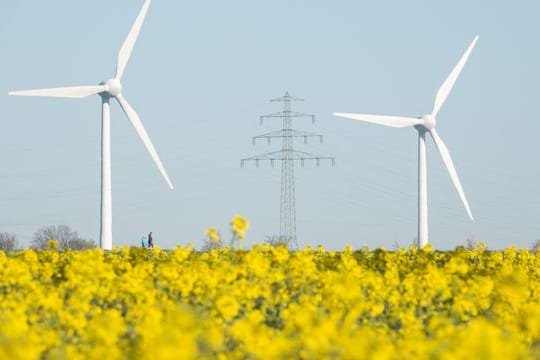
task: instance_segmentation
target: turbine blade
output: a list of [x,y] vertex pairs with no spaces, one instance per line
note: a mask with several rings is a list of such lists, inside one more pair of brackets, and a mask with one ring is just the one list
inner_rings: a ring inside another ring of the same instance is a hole
[[107,90],[107,86],[99,85],[97,86],[64,87],[58,88],[41,89],[22,91],[13,91],[8,93],[8,95],[15,96],[34,96],[49,97],[72,98],[83,98],[88,96],[97,94]]
[[334,113],[333,116],[339,117],[357,120],[378,124],[388,126],[400,128],[405,127],[423,124],[423,119],[419,119],[404,117],[388,116],[376,115],[360,114],[342,113]]
[[442,140],[439,136],[435,129],[431,129],[430,133],[449,173],[455,187],[460,197],[471,220],[473,220],[473,218],[468,202],[466,198],[458,176],[454,165],[448,150],[446,146]]
[[436,95],[432,115],[436,116],[439,111],[446,100],[455,82],[460,74],[470,55],[476,43],[480,36],[476,36],[463,55],[447,78],[441,86]]
[[151,2],[151,0],[146,0],[143,6],[119,52],[117,62],[117,68],[115,78],[121,79],[131,55],[134,47],[137,40],[143,24]]
[[165,170],[157,152],[154,147],[139,117],[135,111],[125,99],[122,95],[116,96],[116,98],[123,110],[129,120],[135,129],[152,158],[156,164],[159,170],[167,183],[172,190],[173,186]]

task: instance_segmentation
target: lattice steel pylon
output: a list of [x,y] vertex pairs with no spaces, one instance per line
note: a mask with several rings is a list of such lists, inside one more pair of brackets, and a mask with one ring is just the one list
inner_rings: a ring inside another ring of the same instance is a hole
[[282,165],[281,170],[281,190],[280,213],[280,228],[279,243],[285,244],[289,247],[298,248],[296,228],[295,192],[294,169],[294,162],[298,160],[303,168],[305,160],[315,160],[318,167],[321,160],[328,160],[332,162],[332,166],[335,166],[335,159],[331,157],[294,150],[294,138],[304,138],[304,142],[307,143],[309,137],[317,137],[322,144],[322,135],[295,130],[292,127],[292,120],[297,118],[310,117],[313,123],[315,122],[315,115],[296,112],[292,111],[291,102],[304,100],[290,96],[288,92],[283,96],[269,101],[274,102],[283,102],[283,111],[267,115],[260,116],[260,125],[266,119],[281,118],[283,121],[283,129],[274,131],[253,137],[253,144],[255,145],[257,139],[266,139],[269,145],[272,138],[280,138],[282,143],[282,150],[268,153],[252,157],[241,159],[241,167],[244,167],[244,163],[248,161],[254,161],[258,168],[260,161],[269,161],[273,168],[276,161],[281,161]]

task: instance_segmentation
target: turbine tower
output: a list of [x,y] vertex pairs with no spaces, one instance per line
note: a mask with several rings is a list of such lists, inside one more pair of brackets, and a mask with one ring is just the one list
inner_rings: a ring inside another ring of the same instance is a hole
[[128,119],[136,131],[165,180],[172,190],[173,186],[151,141],[139,117],[135,111],[123,96],[121,80],[143,25],[151,0],[146,0],[143,6],[118,54],[116,73],[113,78],[102,82],[98,85],[92,86],[66,87],[23,91],[9,92],[9,95],[18,96],[34,96],[68,98],[83,98],[93,95],[100,95],[102,105],[101,178],[100,247],[106,250],[112,250],[112,204],[110,126],[110,99],[116,99]]
[[405,127],[414,127],[418,133],[418,237],[419,245],[422,249],[428,242],[428,221],[427,188],[426,141],[425,141],[426,133],[430,134],[437,148],[448,171],[454,185],[470,219],[473,220],[472,213],[465,195],[450,154],[445,144],[436,131],[436,117],[447,98],[452,88],[468,59],[479,37],[476,36],[448,77],[443,83],[436,94],[433,109],[430,113],[417,118],[361,114],[341,113],[334,113],[335,116],[368,122],[387,126],[400,128]]
[[274,131],[257,136],[253,138],[253,144],[255,145],[257,139],[266,139],[269,145],[274,137],[282,139],[282,147],[281,151],[272,152],[257,156],[241,159],[241,165],[243,168],[245,161],[254,161],[258,168],[260,161],[270,161],[272,168],[277,160],[282,162],[281,172],[280,230],[279,242],[297,248],[295,197],[294,168],[294,161],[299,161],[302,167],[306,160],[315,160],[318,167],[321,160],[331,160],[333,165],[335,165],[335,158],[294,150],[293,142],[294,138],[303,138],[306,144],[309,137],[317,137],[322,144],[322,135],[299,131],[292,128],[292,123],[293,119],[305,117],[311,117],[313,124],[315,121],[315,115],[293,112],[291,104],[294,101],[303,101],[305,100],[290,96],[288,92],[283,96],[269,101],[274,102],[283,102],[283,111],[259,117],[261,126],[265,119],[282,119],[284,127],[280,130]]

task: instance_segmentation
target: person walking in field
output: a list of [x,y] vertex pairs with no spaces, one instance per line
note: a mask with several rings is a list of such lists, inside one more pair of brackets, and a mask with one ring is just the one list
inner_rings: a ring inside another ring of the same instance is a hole
[[147,244],[146,237],[144,234],[141,239],[141,242],[142,248],[147,248]]
[[148,247],[149,249],[153,249],[153,242],[152,233],[151,231],[148,235]]

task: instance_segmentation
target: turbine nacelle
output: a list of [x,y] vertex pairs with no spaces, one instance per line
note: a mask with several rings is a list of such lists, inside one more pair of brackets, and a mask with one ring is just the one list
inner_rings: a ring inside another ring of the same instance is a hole
[[429,131],[430,131],[435,128],[436,124],[436,118],[431,114],[427,114],[421,117],[421,118],[423,121],[423,126]]
[[111,79],[99,83],[107,88],[106,89],[103,93],[104,93],[112,97],[116,97],[122,94],[122,85],[119,79],[115,78]]

